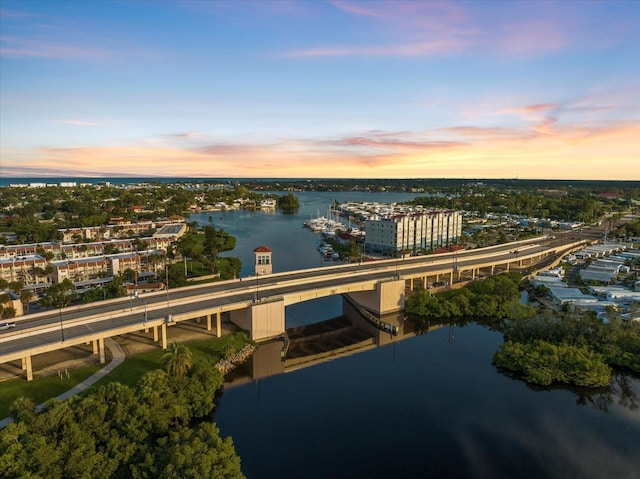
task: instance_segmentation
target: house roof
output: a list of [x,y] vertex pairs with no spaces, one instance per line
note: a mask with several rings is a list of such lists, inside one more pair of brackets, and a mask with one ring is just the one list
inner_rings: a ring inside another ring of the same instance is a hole
[[260,246],[255,249],[254,250],[255,253],[262,253],[267,252],[271,252],[273,251],[269,248],[265,246]]

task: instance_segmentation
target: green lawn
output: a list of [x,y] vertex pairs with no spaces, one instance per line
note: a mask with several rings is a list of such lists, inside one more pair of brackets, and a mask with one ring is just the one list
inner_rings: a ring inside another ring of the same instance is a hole
[[42,377],[34,377],[33,381],[28,382],[21,378],[0,382],[0,419],[9,416],[9,407],[14,400],[21,396],[26,396],[31,398],[36,404],[40,404],[65,392],[73,387],[103,367],[105,365],[95,365],[93,366],[76,370],[69,370],[69,377],[64,376],[62,380],[57,375]]
[[[157,349],[126,358],[123,364],[119,366],[108,375],[96,383],[89,390],[111,382],[118,382],[130,386],[134,386],[143,374],[150,370],[160,368],[162,363],[161,359],[165,352],[161,349]],[[246,343],[246,336],[236,333],[217,338],[213,338],[204,340],[196,340],[185,343],[193,354],[193,361],[209,361],[216,362],[224,356],[224,352],[227,344],[235,351],[241,349]]]
[[[36,378],[32,381],[28,382],[21,378],[11,380],[0,383],[0,418],[8,417],[10,404],[20,396],[30,397],[37,405],[68,390],[101,368],[104,365],[97,365],[87,368],[69,371],[70,377],[60,380],[58,376]],[[90,391],[101,385],[111,382],[118,382],[130,386],[134,386],[142,375],[147,371],[161,367],[161,359],[165,351],[157,349],[125,358],[124,363],[116,368],[105,377],[88,389]],[[246,336],[239,333],[232,333],[219,338],[191,341],[185,343],[193,354],[193,362],[203,360],[216,362],[224,356],[224,352],[228,345],[234,351],[241,349],[247,342]]]

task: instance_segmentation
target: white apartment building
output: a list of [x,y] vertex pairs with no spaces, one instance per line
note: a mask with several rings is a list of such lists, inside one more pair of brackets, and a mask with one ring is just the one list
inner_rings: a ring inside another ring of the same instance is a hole
[[458,241],[462,233],[462,212],[452,210],[442,210],[440,211],[427,211],[393,215],[385,218],[365,221],[366,238],[365,247],[370,253],[394,254],[400,251],[410,251],[414,253],[423,250],[429,250],[454,244]]

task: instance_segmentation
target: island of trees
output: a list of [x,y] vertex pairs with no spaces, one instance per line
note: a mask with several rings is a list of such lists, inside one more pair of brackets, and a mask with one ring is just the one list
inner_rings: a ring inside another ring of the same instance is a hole
[[505,341],[492,359],[497,367],[514,372],[529,383],[546,386],[556,383],[587,387],[608,386],[613,368],[640,372],[640,324],[613,317],[607,322],[599,321],[592,312],[537,310],[530,306],[520,304],[520,286],[522,277],[519,273],[511,272],[497,275],[456,290],[452,290],[433,295],[427,290],[420,290],[411,295],[406,302],[406,310],[415,321],[417,332],[426,332],[431,322],[450,322],[463,325],[473,320],[503,333]]

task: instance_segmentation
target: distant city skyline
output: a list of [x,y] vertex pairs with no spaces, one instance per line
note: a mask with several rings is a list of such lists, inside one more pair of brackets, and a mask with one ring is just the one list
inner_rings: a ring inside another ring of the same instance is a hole
[[514,178],[640,180],[640,3],[633,1],[408,1],[89,1],[2,0],[0,7],[0,177],[85,176],[213,177],[218,178]]

